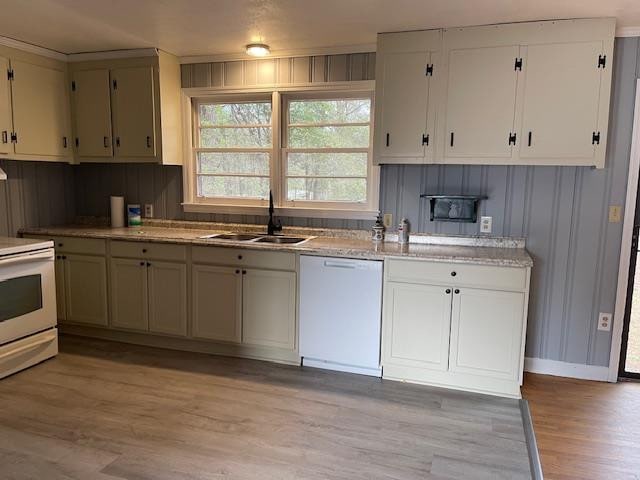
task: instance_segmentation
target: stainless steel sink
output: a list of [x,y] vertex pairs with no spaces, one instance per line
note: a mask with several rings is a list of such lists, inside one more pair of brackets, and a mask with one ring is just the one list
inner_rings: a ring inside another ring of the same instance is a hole
[[308,240],[308,238],[302,237],[277,236],[263,236],[254,241],[257,243],[264,243],[287,244],[298,244]]
[[262,236],[257,234],[239,233],[227,233],[225,234],[216,234],[204,236],[199,238],[206,239],[224,240],[235,241],[251,241],[257,239]]

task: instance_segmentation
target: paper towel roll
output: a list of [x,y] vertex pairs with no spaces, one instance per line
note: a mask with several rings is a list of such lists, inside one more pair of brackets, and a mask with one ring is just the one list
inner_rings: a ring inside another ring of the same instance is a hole
[[111,196],[110,199],[111,223],[111,226],[115,228],[120,228],[124,227],[124,197],[120,196]]

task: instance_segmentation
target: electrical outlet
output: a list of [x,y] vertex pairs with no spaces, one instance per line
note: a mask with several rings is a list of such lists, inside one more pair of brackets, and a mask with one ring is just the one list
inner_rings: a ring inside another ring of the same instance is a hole
[[488,216],[483,216],[481,217],[480,226],[480,232],[483,233],[491,233],[492,231],[492,217]]
[[609,208],[609,222],[612,223],[620,223],[621,221],[621,214],[622,210],[621,206],[617,205],[611,205]]
[[604,313],[600,312],[599,314],[598,325],[597,329],[601,331],[611,331],[612,315],[611,313]]
[[385,213],[383,216],[383,224],[386,228],[390,228],[392,226],[393,218],[392,214],[388,213]]
[[147,218],[153,218],[153,204],[145,204],[144,207],[144,217]]

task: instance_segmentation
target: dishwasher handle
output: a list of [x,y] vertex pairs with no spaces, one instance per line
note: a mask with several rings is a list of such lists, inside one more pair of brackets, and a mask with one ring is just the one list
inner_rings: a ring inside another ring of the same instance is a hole
[[353,262],[347,262],[335,260],[325,260],[324,262],[324,266],[330,268],[356,269],[357,268],[357,264]]

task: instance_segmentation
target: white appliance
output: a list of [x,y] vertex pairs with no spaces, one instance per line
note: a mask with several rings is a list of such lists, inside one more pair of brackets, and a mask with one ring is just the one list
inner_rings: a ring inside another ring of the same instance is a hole
[[53,242],[27,239],[0,237],[0,379],[56,355],[58,351]]
[[299,317],[300,329],[299,342],[303,365],[375,376],[381,376],[380,359],[382,281],[382,261],[359,260],[310,256],[302,255],[300,259],[300,294]]

